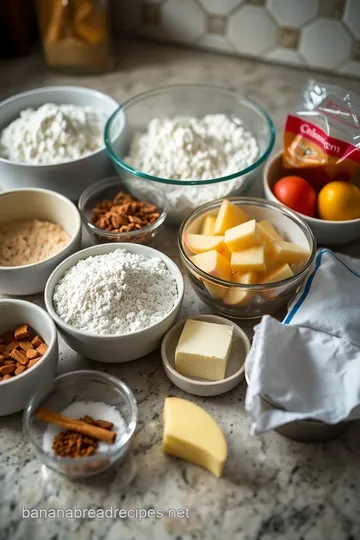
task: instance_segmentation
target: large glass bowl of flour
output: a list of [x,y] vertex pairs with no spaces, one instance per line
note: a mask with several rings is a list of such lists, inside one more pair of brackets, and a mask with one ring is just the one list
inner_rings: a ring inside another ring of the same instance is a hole
[[134,183],[139,178],[160,184],[169,200],[169,219],[178,224],[192,211],[199,206],[217,199],[246,193],[255,178],[261,175],[262,168],[274,146],[275,131],[271,118],[258,104],[235,92],[212,86],[187,84],[163,87],[140,94],[122,103],[108,120],[105,129],[105,144],[116,169],[125,182]]

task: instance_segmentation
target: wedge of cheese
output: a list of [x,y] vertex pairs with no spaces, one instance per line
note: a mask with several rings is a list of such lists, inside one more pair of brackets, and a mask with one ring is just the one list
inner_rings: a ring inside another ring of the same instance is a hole
[[230,264],[233,271],[236,272],[244,273],[252,271],[262,272],[266,272],[265,256],[265,252],[264,245],[260,245],[245,250],[239,251],[232,253]]
[[202,222],[201,231],[200,229],[201,234],[208,235],[213,235],[215,230],[216,216],[208,215],[206,216],[205,216]]
[[199,465],[213,473],[215,476],[220,477],[227,457],[227,444],[222,431],[210,414],[194,403],[190,401],[175,397],[169,397],[165,399],[163,415],[164,424],[163,439],[163,450],[167,453],[195,464]]
[[262,243],[262,240],[255,220],[251,220],[244,223],[234,227],[225,231],[225,244],[230,251],[234,252],[253,247]]
[[189,250],[196,254],[202,253],[207,251],[216,250],[224,246],[224,237],[220,236],[188,233],[185,233],[184,237],[184,241]]
[[231,276],[232,274],[230,264],[228,260],[225,257],[215,250],[213,250],[198,254],[190,257],[190,260],[199,268],[205,272],[213,276],[227,281],[231,280]]
[[[223,302],[228,305],[234,306],[239,305],[244,305],[248,303],[255,293],[251,291],[247,291],[243,289],[239,288],[229,288],[223,298]],[[232,277],[232,281],[233,283],[250,285],[258,283],[259,278],[256,272],[251,271],[245,274],[241,273],[235,273]]]
[[246,222],[249,218],[245,212],[240,208],[229,201],[224,199],[219,209],[215,224],[214,233],[216,235],[224,235],[225,231],[242,223]]
[[272,244],[273,256],[276,261],[280,263],[297,264],[305,262],[309,257],[309,251],[301,246],[294,243],[282,241],[277,241]]

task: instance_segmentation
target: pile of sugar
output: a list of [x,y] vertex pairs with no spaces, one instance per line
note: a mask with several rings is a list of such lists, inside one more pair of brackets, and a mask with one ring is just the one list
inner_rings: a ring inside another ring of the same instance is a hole
[[[65,415],[71,418],[79,419],[87,415],[95,419],[107,420],[114,424],[112,431],[117,432],[117,437],[115,443],[120,439],[122,435],[126,430],[126,425],[124,420],[120,413],[117,409],[102,402],[86,401],[79,401],[71,404],[62,410],[61,414]],[[49,424],[43,435],[43,450],[50,455],[55,455],[52,446],[54,438],[58,433],[65,430],[55,425]],[[112,445],[99,441],[97,453],[101,453],[110,449]]]
[[12,161],[30,164],[51,164],[78,159],[102,147],[103,143],[103,131],[105,123],[105,116],[102,112],[92,108],[73,105],[59,105],[48,103],[36,109],[27,109],[20,112],[20,116],[8,125],[2,132],[0,138],[0,156]]
[[36,263],[48,259],[62,250],[70,241],[70,236],[60,225],[46,221],[33,219],[27,220],[17,220],[6,222],[0,224],[0,266],[21,266]]
[[142,330],[159,322],[171,311],[178,297],[176,281],[162,260],[156,257],[150,258],[122,249],[118,249],[110,253],[89,257],[80,261],[68,270],[56,286],[53,295],[54,310],[68,324],[81,330],[101,334],[123,335]]

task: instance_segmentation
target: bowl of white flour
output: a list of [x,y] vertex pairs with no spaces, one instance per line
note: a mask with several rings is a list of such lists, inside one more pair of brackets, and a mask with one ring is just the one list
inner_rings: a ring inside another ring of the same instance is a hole
[[235,92],[207,85],[174,85],[145,92],[122,103],[109,119],[105,128],[105,144],[117,171],[125,181],[132,183],[139,178],[160,184],[168,199],[168,218],[178,224],[196,207],[220,198],[244,194],[255,178],[261,177],[262,168],[274,145],[275,131],[270,117],[259,105]]
[[47,283],[44,295],[47,309],[67,344],[81,355],[91,359],[109,363],[120,363],[145,356],[158,347],[164,334],[175,322],[181,308],[184,292],[184,283],[182,275],[176,264],[161,252],[144,245],[129,243],[110,243],[97,245],[83,250],[69,257],[59,265],[51,275]]
[[0,103],[0,190],[35,187],[54,190],[76,201],[83,191],[94,182],[109,175],[112,170],[112,164],[104,145],[103,134],[105,124],[110,115],[115,111],[118,105],[113,98],[95,90],[79,87],[66,86],[41,88],[21,93],[7,99]]

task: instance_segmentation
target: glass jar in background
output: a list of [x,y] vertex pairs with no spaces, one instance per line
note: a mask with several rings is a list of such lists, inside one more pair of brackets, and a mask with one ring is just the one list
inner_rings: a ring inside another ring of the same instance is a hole
[[109,20],[109,0],[37,0],[36,4],[45,58],[49,67],[73,73],[94,73],[107,71],[113,67],[113,59],[111,49],[111,40]]

